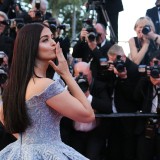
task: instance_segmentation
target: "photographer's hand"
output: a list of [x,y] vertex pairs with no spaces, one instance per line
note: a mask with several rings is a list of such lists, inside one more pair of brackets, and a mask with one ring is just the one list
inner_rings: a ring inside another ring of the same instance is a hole
[[150,80],[153,85],[160,85],[160,78],[154,78],[151,76],[150,75]]
[[88,33],[86,30],[86,28],[82,28],[80,35],[80,37],[81,41],[86,40]]
[[155,43],[160,45],[160,34],[159,36],[156,32],[155,34],[152,30],[146,35],[143,36],[146,37],[148,39],[150,39],[154,41]]
[[110,60],[107,62],[109,65],[108,71],[114,71],[114,66],[113,61]]
[[125,70],[122,72],[118,72],[116,68],[114,66],[114,73],[117,75],[119,75],[117,76],[123,79],[126,79],[127,77],[127,71],[125,67]]

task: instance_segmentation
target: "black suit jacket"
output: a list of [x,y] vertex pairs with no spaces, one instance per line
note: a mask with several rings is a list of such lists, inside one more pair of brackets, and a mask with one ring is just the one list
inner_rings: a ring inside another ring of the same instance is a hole
[[[135,89],[134,96],[134,97],[137,102],[139,109],[140,110],[144,113],[151,113],[152,104],[153,96],[153,86],[149,79],[147,78],[149,77],[141,77],[141,78],[138,83]],[[146,125],[148,118],[141,118],[137,120],[137,124],[136,128],[135,133],[139,135],[139,134],[144,133]]]
[[123,79],[119,78],[116,79],[115,88],[115,92],[114,96],[115,106],[118,112],[121,113],[132,113],[137,111],[138,110],[138,106],[136,102],[133,97],[134,93],[134,90],[137,84],[140,77],[140,75],[138,71],[138,65],[137,65],[127,58],[125,64],[127,72],[127,79]]
[[160,23],[158,15],[158,8],[157,7],[153,7],[153,8],[147,10],[146,12],[146,16],[150,17],[154,24],[156,31],[156,33],[160,34]]
[[117,13],[121,11],[123,11],[123,7],[122,0],[105,0],[105,8],[108,13]]
[[113,44],[109,41],[106,41],[105,45],[98,49],[99,48],[96,48],[92,51],[89,47],[87,43],[79,40],[75,46],[74,45],[72,56],[75,58],[82,58],[82,62],[83,61],[88,63],[90,60],[91,62],[91,67],[92,75],[95,79],[97,76],[97,74],[101,68],[100,67],[100,58],[106,57],[107,55],[107,53],[109,49]]
[[104,113],[102,114],[106,113],[107,114],[112,113],[112,93],[111,93],[109,88],[106,82],[103,82],[95,79],[91,88],[90,92],[93,97],[91,104],[93,109],[96,110],[96,113]]

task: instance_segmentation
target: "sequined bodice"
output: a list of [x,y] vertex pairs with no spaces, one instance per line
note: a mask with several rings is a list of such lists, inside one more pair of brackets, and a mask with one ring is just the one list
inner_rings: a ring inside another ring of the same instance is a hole
[[72,148],[65,144],[61,141],[60,132],[60,121],[62,116],[52,108],[48,106],[47,107],[46,100],[64,91],[64,84],[61,80],[57,80],[59,81],[54,82],[46,88],[43,92],[38,95],[33,96],[32,98],[27,101],[26,100],[26,104],[27,112],[31,120],[31,125],[27,128],[25,132],[20,134],[18,140],[15,142],[9,145],[0,152],[0,159],[7,160],[88,160],[88,159],[76,151]]

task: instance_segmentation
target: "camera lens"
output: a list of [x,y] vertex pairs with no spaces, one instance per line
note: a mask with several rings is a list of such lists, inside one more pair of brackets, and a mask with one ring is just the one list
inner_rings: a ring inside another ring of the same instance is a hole
[[94,32],[90,32],[88,36],[89,41],[94,41],[96,37],[96,34]]
[[151,30],[150,26],[148,25],[147,25],[143,27],[142,32],[143,34],[147,35]]

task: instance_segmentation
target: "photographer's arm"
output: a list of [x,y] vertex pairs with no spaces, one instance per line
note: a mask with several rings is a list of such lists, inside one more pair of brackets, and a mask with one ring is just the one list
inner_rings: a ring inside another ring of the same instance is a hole
[[100,58],[104,57],[103,56],[101,52],[97,47],[97,43],[95,39],[95,41],[91,41],[87,40],[88,45],[91,51],[91,53],[94,59],[96,59],[99,63]]
[[132,61],[138,65],[139,65],[142,60],[144,57],[148,49],[149,45],[149,40],[145,39],[141,49],[138,51],[136,46],[134,38],[131,38],[129,41],[130,54],[131,56]]
[[146,35],[147,37],[148,38],[153,40],[156,44],[160,45],[160,35],[155,33],[152,31],[150,32]]
[[83,58],[86,56],[84,54],[86,53],[88,49],[87,48],[87,43],[85,42],[85,38],[88,32],[87,33],[86,29],[82,28],[82,31],[81,31],[79,39],[73,48],[73,51],[72,56],[75,58]]

